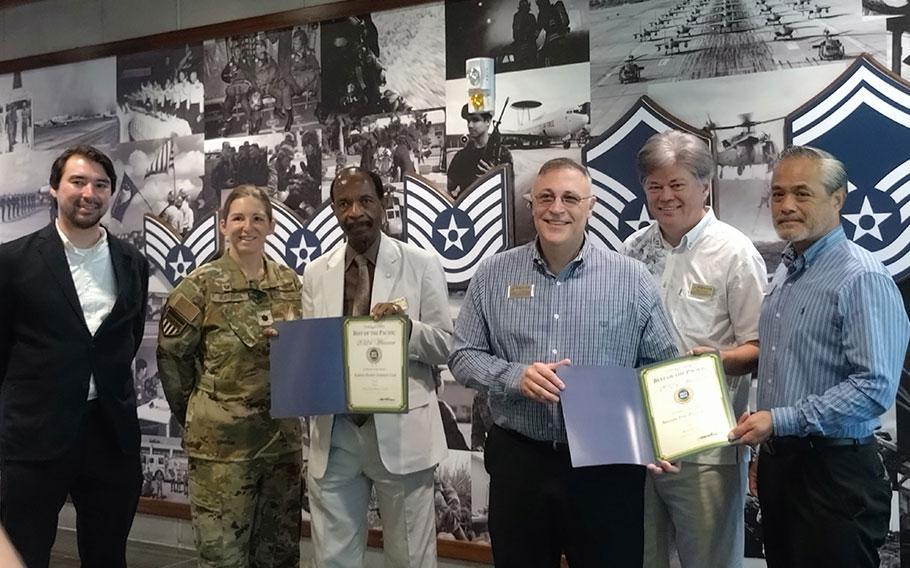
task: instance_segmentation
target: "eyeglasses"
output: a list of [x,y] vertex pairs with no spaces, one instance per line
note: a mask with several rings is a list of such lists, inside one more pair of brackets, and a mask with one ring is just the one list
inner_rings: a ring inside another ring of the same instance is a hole
[[556,196],[551,193],[542,193],[537,195],[525,194],[524,196],[530,206],[542,208],[549,208],[559,199],[564,207],[571,209],[580,206],[583,201],[597,198],[594,196],[579,196],[573,193],[566,193]]

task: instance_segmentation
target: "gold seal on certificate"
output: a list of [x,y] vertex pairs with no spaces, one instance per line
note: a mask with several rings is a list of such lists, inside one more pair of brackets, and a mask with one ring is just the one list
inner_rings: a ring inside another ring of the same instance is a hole
[[402,413],[408,411],[407,366],[408,320],[403,317],[385,317],[377,320],[367,317],[345,318],[343,328],[345,383],[348,413]]
[[678,358],[645,367],[640,370],[642,392],[650,423],[655,455],[661,460],[672,461],[683,456],[711,448],[729,445],[727,435],[734,426],[735,421],[727,395],[727,385],[719,356],[715,353]]

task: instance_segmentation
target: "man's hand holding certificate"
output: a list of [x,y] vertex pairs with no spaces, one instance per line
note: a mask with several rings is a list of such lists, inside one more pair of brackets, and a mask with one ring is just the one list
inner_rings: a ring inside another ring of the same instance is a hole
[[276,323],[270,354],[272,393],[271,413],[275,417],[287,417],[350,413],[402,413],[408,411],[408,344],[411,322],[394,303],[376,305],[384,308],[368,317],[341,317],[308,319]]
[[715,353],[698,356],[691,356],[652,365],[640,370],[642,391],[651,427],[655,454],[661,459],[671,461],[688,454],[728,444],[728,433],[735,423],[727,396],[726,383],[719,357]]
[[669,462],[696,452],[729,444],[727,436],[735,422],[727,395],[726,382],[718,354],[711,353],[669,360],[640,369],[619,367],[569,366],[560,368],[559,375],[566,385],[560,396],[563,407],[573,465],[577,467],[616,463],[650,464],[659,461]]

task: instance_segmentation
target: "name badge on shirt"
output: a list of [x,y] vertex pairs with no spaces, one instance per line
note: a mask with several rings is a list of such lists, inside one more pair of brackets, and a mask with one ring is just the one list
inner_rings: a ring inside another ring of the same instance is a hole
[[514,284],[508,286],[507,297],[513,299],[534,298],[534,285],[520,284]]
[[696,283],[692,283],[690,287],[689,294],[691,297],[703,299],[707,299],[713,297],[716,289],[712,286],[705,284]]

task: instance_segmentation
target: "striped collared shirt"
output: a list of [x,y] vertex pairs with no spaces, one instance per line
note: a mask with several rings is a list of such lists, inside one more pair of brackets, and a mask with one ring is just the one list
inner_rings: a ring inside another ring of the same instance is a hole
[[472,279],[455,325],[455,334],[449,365],[455,379],[467,386],[487,391],[494,422],[500,426],[539,440],[566,442],[566,432],[560,403],[545,404],[527,399],[519,393],[520,380],[527,366],[534,362],[553,362],[568,358],[575,364],[636,367],[677,356],[669,320],[662,306],[654,280],[642,263],[593,245],[589,238],[574,260],[557,276],[549,271],[534,242],[496,255],[483,262]]
[[867,251],[847,240],[842,228],[838,226],[799,255],[788,245],[763,303],[759,329],[762,351],[759,363],[758,408],[772,411],[774,436],[801,436],[814,435],[857,438],[869,436],[880,425],[879,416],[893,404],[910,335],[910,325],[897,288],[887,270]]

